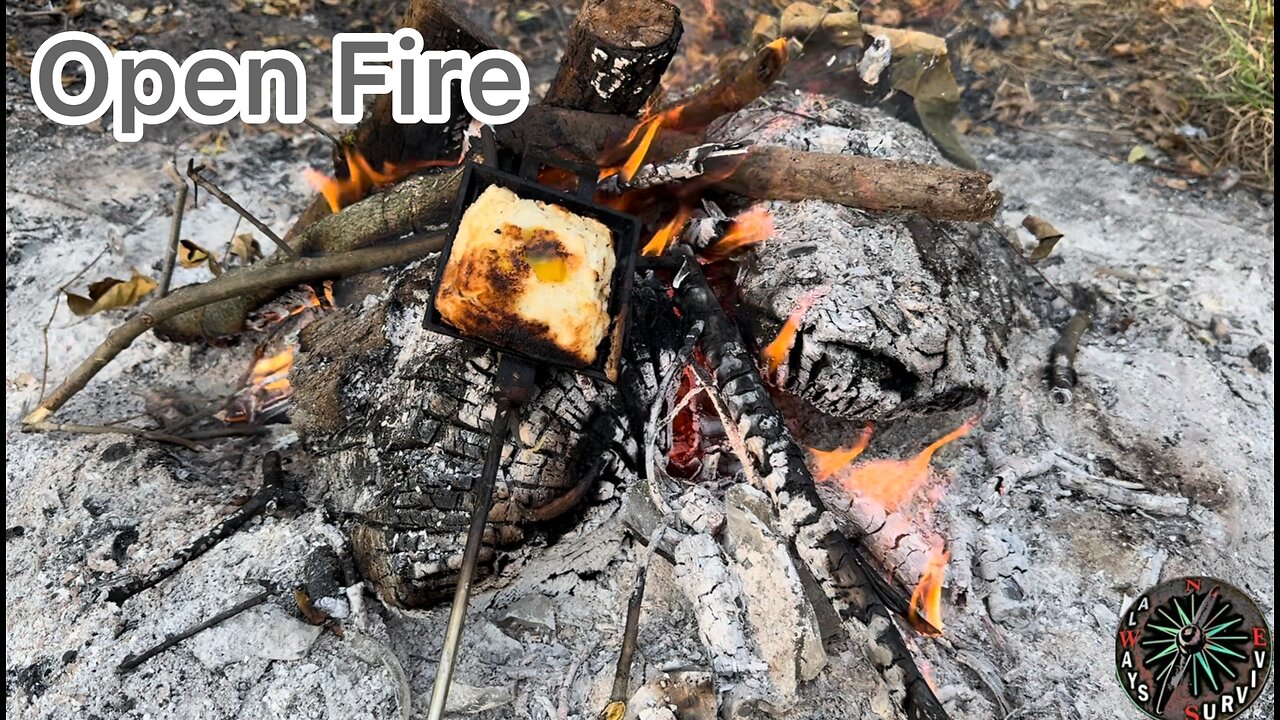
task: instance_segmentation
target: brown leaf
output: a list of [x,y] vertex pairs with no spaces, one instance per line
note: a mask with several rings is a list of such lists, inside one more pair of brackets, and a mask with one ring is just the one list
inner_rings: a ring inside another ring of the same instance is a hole
[[127,281],[111,278],[107,278],[89,285],[88,297],[69,292],[65,292],[69,309],[77,316],[84,317],[107,310],[134,306],[140,302],[142,298],[156,289],[157,285],[156,281],[134,269],[132,278]]
[[1058,242],[1064,236],[1051,223],[1044,219],[1033,215],[1027,215],[1022,222],[1022,226],[1034,235],[1038,243],[1032,251],[1025,256],[1029,263],[1036,263],[1048,257]]
[[231,243],[230,254],[239,257],[243,264],[249,264],[262,257],[261,247],[254,237],[252,233],[242,233],[234,237]]
[[946,55],[934,56],[915,54],[895,60],[890,69],[890,83],[893,88],[911,96],[923,129],[947,158],[959,165],[972,169],[977,167],[977,163],[964,146],[953,122],[959,107],[960,89],[951,71],[949,59]]

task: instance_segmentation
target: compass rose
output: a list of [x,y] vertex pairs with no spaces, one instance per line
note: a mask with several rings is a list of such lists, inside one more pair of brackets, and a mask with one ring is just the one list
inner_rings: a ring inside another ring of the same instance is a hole
[[1270,630],[1258,606],[1237,588],[1214,578],[1194,577],[1173,580],[1154,587],[1138,598],[1125,612],[1116,639],[1117,676],[1127,694],[1139,708],[1154,718],[1178,718],[1188,720],[1226,720],[1248,707],[1259,694],[1268,677],[1271,663]]

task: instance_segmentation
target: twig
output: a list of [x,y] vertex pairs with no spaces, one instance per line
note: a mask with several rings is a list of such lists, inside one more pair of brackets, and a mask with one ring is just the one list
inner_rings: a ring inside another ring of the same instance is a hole
[[160,583],[237,531],[252,519],[282,500],[292,499],[290,491],[285,487],[285,478],[279,454],[273,451],[266,454],[263,459],[263,482],[259,490],[243,505],[231,513],[216,526],[173,554],[169,561],[152,572],[117,585],[108,590],[106,599],[118,605],[139,593]]
[[237,604],[192,627],[177,634],[167,636],[162,642],[137,655],[129,654],[116,668],[117,674],[124,674],[132,671],[148,660],[202,631],[208,629],[236,616],[245,611],[265,602],[272,594],[270,590],[265,590]]
[[314,131],[328,139],[335,147],[340,147],[341,143],[339,139],[313,121],[308,118],[304,118],[303,123]]
[[184,213],[190,185],[177,173],[175,166],[171,163],[165,166],[164,172],[178,187],[175,200],[174,211],[161,279],[158,291],[160,298],[168,295],[171,285],[172,277],[176,261]]
[[24,418],[24,424],[39,423],[60,408],[121,352],[158,323],[187,311],[250,292],[293,285],[312,280],[360,273],[416,259],[441,248],[443,239],[442,234],[432,234],[399,244],[368,248],[317,258],[304,258],[288,264],[254,266],[220,276],[204,284],[180,288],[169,295],[151,302],[139,313],[118,327],[33,411]]
[[100,425],[69,423],[54,423],[42,422],[24,423],[21,427],[22,432],[59,432],[83,434],[116,434],[140,437],[146,439],[178,445],[197,452],[203,449],[191,439],[159,431],[151,430],[120,425]]
[[60,286],[55,295],[52,310],[47,321],[42,328],[42,336],[44,355],[42,366],[40,398],[44,398],[47,387],[47,381],[49,365],[49,331],[55,318],[61,302],[61,295],[73,284],[86,274],[106,253],[111,246],[108,242],[93,260],[68,281]]
[[667,524],[664,519],[654,530],[649,540],[644,558],[637,568],[634,587],[628,599],[627,613],[620,652],[610,696],[611,704],[617,702],[625,703],[628,698],[628,687],[634,655],[637,646],[639,621],[645,592],[647,572]]
[[1092,325],[1089,313],[1078,309],[1068,322],[1059,338],[1053,345],[1050,352],[1049,379],[1051,398],[1060,405],[1070,404],[1072,397],[1072,392],[1078,382],[1074,364],[1082,334]]
[[188,165],[187,175],[198,187],[204,189],[224,204],[234,210],[251,223],[274,243],[276,247],[292,258],[299,258],[298,253],[282,238],[255,216],[250,213],[214,183],[203,176],[204,166],[196,166],[192,160]]

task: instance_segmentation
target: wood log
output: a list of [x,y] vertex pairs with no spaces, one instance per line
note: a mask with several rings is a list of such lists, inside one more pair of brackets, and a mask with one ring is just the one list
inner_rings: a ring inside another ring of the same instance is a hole
[[[470,121],[462,99],[461,84],[451,85],[451,119],[445,124],[398,124],[392,116],[391,94],[379,95],[371,103],[368,115],[358,126],[351,141],[375,169],[384,164],[418,160],[456,158],[460,150],[461,137]],[[423,51],[463,50],[472,55],[496,47],[485,32],[469,21],[464,14],[445,0],[412,0],[399,27],[416,29],[423,37]],[[339,148],[335,148],[335,168],[341,178],[346,176],[345,160]]]
[[[461,170],[451,169],[442,172],[410,178],[384,193],[373,196],[344,209],[340,214],[324,217],[299,233],[292,245],[304,256],[339,253],[362,248],[410,234],[423,232],[447,222],[460,186]],[[278,290],[268,289],[246,293],[165,319],[156,326],[156,335],[171,341],[188,342],[228,336],[240,332],[249,313],[276,294]],[[231,276],[263,266],[283,265],[291,260],[282,254],[275,254],[247,268],[232,270],[224,275]]]
[[544,99],[545,105],[602,113],[634,115],[643,108],[656,89],[677,48],[683,29],[678,8],[664,0],[589,0],[571,27],[569,41],[559,69]]
[[[988,173],[862,156],[804,152],[785,148],[756,145],[732,174],[719,183],[720,188],[754,199],[790,200],[821,199],[860,209],[888,212],[915,212],[936,219],[967,221],[991,221],[1002,200],[1002,195],[989,187],[992,178]],[[605,151],[620,144],[634,124],[620,117],[539,106],[530,108],[519,121],[497,128],[498,141],[517,150],[554,148],[580,162],[593,162]],[[681,133],[659,132],[649,156],[654,159],[670,157],[705,142],[698,136]]]
[[860,537],[849,538],[831,529],[836,519],[827,512],[803,457],[772,400],[740,331],[725,315],[690,249],[681,247],[682,263],[675,289],[677,304],[687,321],[705,323],[700,347],[730,416],[727,420],[742,432],[753,473],[774,502],[778,532],[790,541],[793,554],[807,564],[810,572],[845,617],[854,618],[871,630],[876,641],[892,659],[880,669],[903,690],[903,702],[911,717],[940,720],[948,716],[920,672],[906,646],[893,614],[905,612],[907,600],[900,590],[884,582],[885,573],[867,556]]

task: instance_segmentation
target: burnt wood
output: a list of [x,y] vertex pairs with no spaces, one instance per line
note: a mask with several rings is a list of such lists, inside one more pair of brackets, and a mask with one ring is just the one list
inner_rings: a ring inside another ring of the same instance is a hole
[[588,0],[571,27],[568,44],[559,69],[544,99],[544,105],[620,115],[634,115],[641,110],[659,85],[662,76],[675,54],[683,29],[678,8],[665,0]]

